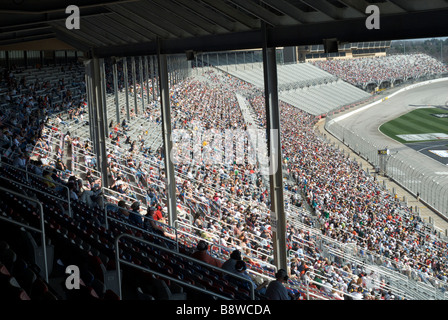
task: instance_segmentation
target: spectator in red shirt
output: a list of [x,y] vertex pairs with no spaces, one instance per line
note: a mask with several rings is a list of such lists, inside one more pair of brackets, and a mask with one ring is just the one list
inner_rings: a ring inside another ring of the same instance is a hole
[[197,249],[192,255],[193,258],[197,259],[217,267],[221,268],[223,263],[219,260],[211,256],[208,252],[208,244],[204,240],[200,240],[197,245]]
[[165,220],[162,213],[162,209],[160,205],[157,205],[155,212],[153,216],[154,220],[159,221],[164,223],[165,221]]

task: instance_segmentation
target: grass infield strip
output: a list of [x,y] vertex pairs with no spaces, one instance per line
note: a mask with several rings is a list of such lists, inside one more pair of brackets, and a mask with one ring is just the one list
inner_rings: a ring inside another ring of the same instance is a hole
[[398,135],[411,134],[417,134],[440,133],[448,134],[448,117],[437,117],[432,114],[448,114],[448,110],[437,108],[422,108],[410,112],[391,121],[387,122],[380,126],[379,130],[384,134],[401,143],[407,143],[427,141],[437,141],[437,139],[433,140],[424,140],[408,141],[398,137]]

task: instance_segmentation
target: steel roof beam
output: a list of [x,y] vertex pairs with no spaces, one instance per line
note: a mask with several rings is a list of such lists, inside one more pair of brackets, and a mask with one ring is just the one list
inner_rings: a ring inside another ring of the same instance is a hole
[[[368,2],[365,0],[340,0],[338,1],[354,9],[360,13],[364,15],[367,7],[373,4]],[[374,4],[379,7],[382,14],[387,14],[402,13],[406,11],[401,8],[402,7],[397,6],[391,2],[383,2],[385,3],[380,3]]]
[[48,33],[32,35],[20,36],[16,37],[12,37],[5,39],[0,39],[0,46],[4,46],[26,42],[34,41],[39,40],[44,40],[49,39],[56,38],[56,34],[53,32],[48,32]]
[[147,2],[140,2],[132,5],[133,8],[144,14],[147,19],[152,19],[152,22],[157,24],[162,27],[168,30],[174,30],[178,29],[182,31],[184,35],[201,36],[208,34],[208,32],[196,26],[185,20],[181,17],[166,9],[158,6],[151,5]]
[[70,32],[78,32],[80,31],[96,37],[103,42],[108,43],[114,45],[121,45],[130,42],[132,38],[124,39],[118,36],[115,31],[115,27],[109,30],[105,30],[100,21],[97,20],[93,22],[89,19],[85,20],[82,20],[82,27],[78,30],[74,30]]
[[52,23],[53,28],[57,31],[58,39],[62,41],[66,41],[66,39],[72,39],[76,42],[79,42],[85,46],[89,48],[95,48],[105,44],[101,42],[95,37],[92,37],[91,35],[84,33],[79,30],[70,30],[66,29],[65,24],[60,25],[62,24],[54,22],[56,23]]
[[[114,32],[117,32],[132,38],[136,39],[137,42],[142,42],[154,40],[156,36],[153,32],[148,32],[148,30],[133,22],[123,17],[118,15],[114,15],[113,18],[106,16],[102,17],[102,23],[105,27],[110,28],[108,30],[114,29]],[[120,23],[120,31],[116,31],[116,23]],[[128,35],[131,33],[133,35]],[[147,36],[149,35],[153,38]]]
[[272,26],[276,26],[283,25],[282,21],[282,17],[278,16],[272,12],[261,6],[251,1],[245,0],[228,0],[231,2],[251,14],[255,16],[262,21],[263,21]]
[[[122,16],[137,23],[146,29],[150,32],[155,34],[163,39],[175,37],[181,37],[185,35],[185,33],[177,29],[179,28],[168,28],[167,29],[165,25],[161,26],[153,21],[161,18],[156,16],[155,20],[153,15],[148,16],[143,12],[137,9],[133,8],[129,8],[121,5],[119,6],[114,5],[112,6],[108,6],[114,13]],[[151,17],[151,19],[147,18]]]
[[[8,14],[0,14],[0,28],[17,28],[23,26],[25,27],[43,23],[48,23],[56,21],[65,21],[68,16],[65,12],[61,13],[56,13],[36,14],[30,15]],[[85,18],[99,15],[103,15],[111,13],[109,11],[103,8],[89,8],[85,9],[80,9],[80,17]]]
[[237,21],[242,24],[252,29],[256,28],[260,28],[260,21],[256,20],[244,13],[239,10],[232,7],[222,2],[214,0],[200,0],[204,3],[213,8],[217,11],[231,19]]
[[196,12],[201,15],[205,18],[210,20],[228,31],[239,31],[248,30],[247,26],[244,25],[237,21],[231,21],[222,15],[219,14],[213,10],[197,2],[190,0],[173,0],[186,8]]
[[[381,28],[377,30],[368,30],[365,26],[365,18],[353,19],[342,21],[336,21],[324,23],[277,27],[268,30],[271,34],[268,38],[273,42],[268,45],[277,47],[288,46],[311,45],[321,45],[324,38],[336,38],[343,43],[393,40],[391,39],[407,39],[429,37],[440,37],[445,36],[447,24],[445,18],[448,13],[448,9],[425,12],[419,12],[402,14],[386,15],[381,18]],[[233,50],[241,50],[261,48],[261,30],[255,30],[250,31],[210,36],[164,40],[163,53],[183,53],[188,50],[199,52],[207,52]],[[122,46],[103,48],[98,48],[97,54],[101,56],[107,56],[111,55],[122,56],[156,54],[154,43],[149,42],[126,46]],[[413,28],[416,24],[419,28]]]
[[401,8],[405,11],[410,12],[416,11],[433,10],[440,7],[444,7],[446,6],[448,1],[446,0],[433,0],[429,1],[413,0],[387,0],[390,2]]
[[279,11],[286,15],[290,16],[293,19],[299,23],[311,22],[305,13],[290,3],[284,0],[261,0],[262,2]]
[[327,2],[316,0],[300,0],[300,1],[309,6],[328,17],[334,20],[340,20],[342,17],[338,9]]
[[66,33],[61,31],[57,28],[56,27],[53,29],[57,39],[75,48],[80,51],[86,52],[90,50],[93,46],[93,44],[85,42],[85,39],[82,39],[82,41],[71,36],[69,38]]
[[46,0],[33,1],[29,1],[23,2],[19,4],[15,3],[12,3],[13,1],[2,0],[2,4],[0,6],[0,13],[16,14],[31,15],[38,15],[52,13],[61,12],[65,13],[67,7],[71,5],[76,5],[80,10],[91,9],[95,9],[106,5],[117,4],[122,4],[130,2],[142,1],[140,0],[75,0],[77,1],[70,0],[44,1]]
[[50,28],[52,27],[47,24],[43,23],[42,23],[31,26],[33,25],[22,27],[4,27],[0,28],[0,34],[12,33],[17,32],[22,32],[36,30],[45,30]]
[[227,31],[215,23],[207,20],[203,19],[203,16],[185,9],[180,6],[175,4],[172,2],[164,0],[149,0],[160,8],[164,8],[169,11],[174,15],[188,23],[202,29],[207,33],[218,34]]

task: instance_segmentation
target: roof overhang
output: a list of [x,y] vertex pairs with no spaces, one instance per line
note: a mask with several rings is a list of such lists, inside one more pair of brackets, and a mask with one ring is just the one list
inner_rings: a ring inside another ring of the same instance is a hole
[[[448,36],[448,0],[442,0],[293,0],[3,0],[0,6],[0,48],[13,48],[15,44],[56,39],[79,51],[91,52],[99,57],[118,56],[148,55],[157,53],[157,43],[160,39],[162,53],[183,53],[189,50],[204,52],[261,48],[263,44],[262,23],[267,25],[268,46],[283,47],[289,46],[322,44],[324,39],[335,38],[341,43]],[[366,28],[366,20],[370,13],[366,13],[366,8],[374,3],[380,11],[380,30]],[[66,19],[71,15],[65,11],[69,5],[76,5],[80,11],[80,29],[67,30]]]

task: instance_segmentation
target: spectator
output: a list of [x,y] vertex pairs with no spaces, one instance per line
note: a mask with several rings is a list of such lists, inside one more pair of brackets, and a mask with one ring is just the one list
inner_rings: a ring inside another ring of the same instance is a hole
[[140,211],[140,202],[138,201],[134,201],[131,205],[130,207],[131,211],[129,216],[129,220],[133,223],[138,226],[143,226],[143,218]]
[[56,184],[54,182],[51,171],[47,170],[44,170],[43,175],[43,182],[48,188],[52,188],[52,189],[56,188]]
[[352,294],[353,301],[354,300],[363,300],[364,296],[363,298],[363,290],[361,286],[359,286]]
[[76,187],[74,182],[72,181],[68,183],[68,186],[70,195],[70,199],[73,200],[77,201],[79,199],[78,195],[76,191]]
[[234,250],[230,255],[229,259],[224,262],[222,266],[223,269],[228,271],[233,272],[235,269],[236,263],[241,260],[242,260],[241,252],[238,250]]
[[120,200],[117,204],[118,208],[119,206],[118,212],[118,216],[122,218],[123,219],[128,220],[130,215],[130,208],[127,204],[125,200]]
[[22,152],[21,152],[14,161],[13,164],[15,166],[21,169],[26,169],[27,159],[27,155],[26,155]]
[[374,57],[350,59],[323,60],[311,62],[312,64],[356,86],[364,86],[369,83],[374,83],[378,85],[385,81],[406,80],[409,78],[418,79],[424,76],[442,74],[448,72],[448,67],[436,59],[424,54],[410,54],[408,55],[399,55],[380,57]]
[[222,262],[218,259],[211,256],[208,251],[209,248],[208,244],[204,240],[200,240],[197,244],[196,250],[191,256],[196,259],[200,260],[207,263],[220,268],[222,267]]
[[158,224],[156,219],[155,218],[156,209],[152,207],[148,207],[147,210],[147,214],[145,218],[145,225],[147,229],[160,235],[165,236],[166,236],[166,234],[163,228],[160,224]]
[[291,300],[296,298],[285,286],[289,278],[287,272],[283,269],[279,269],[275,275],[276,280],[270,282],[266,290],[265,295],[268,300]]

